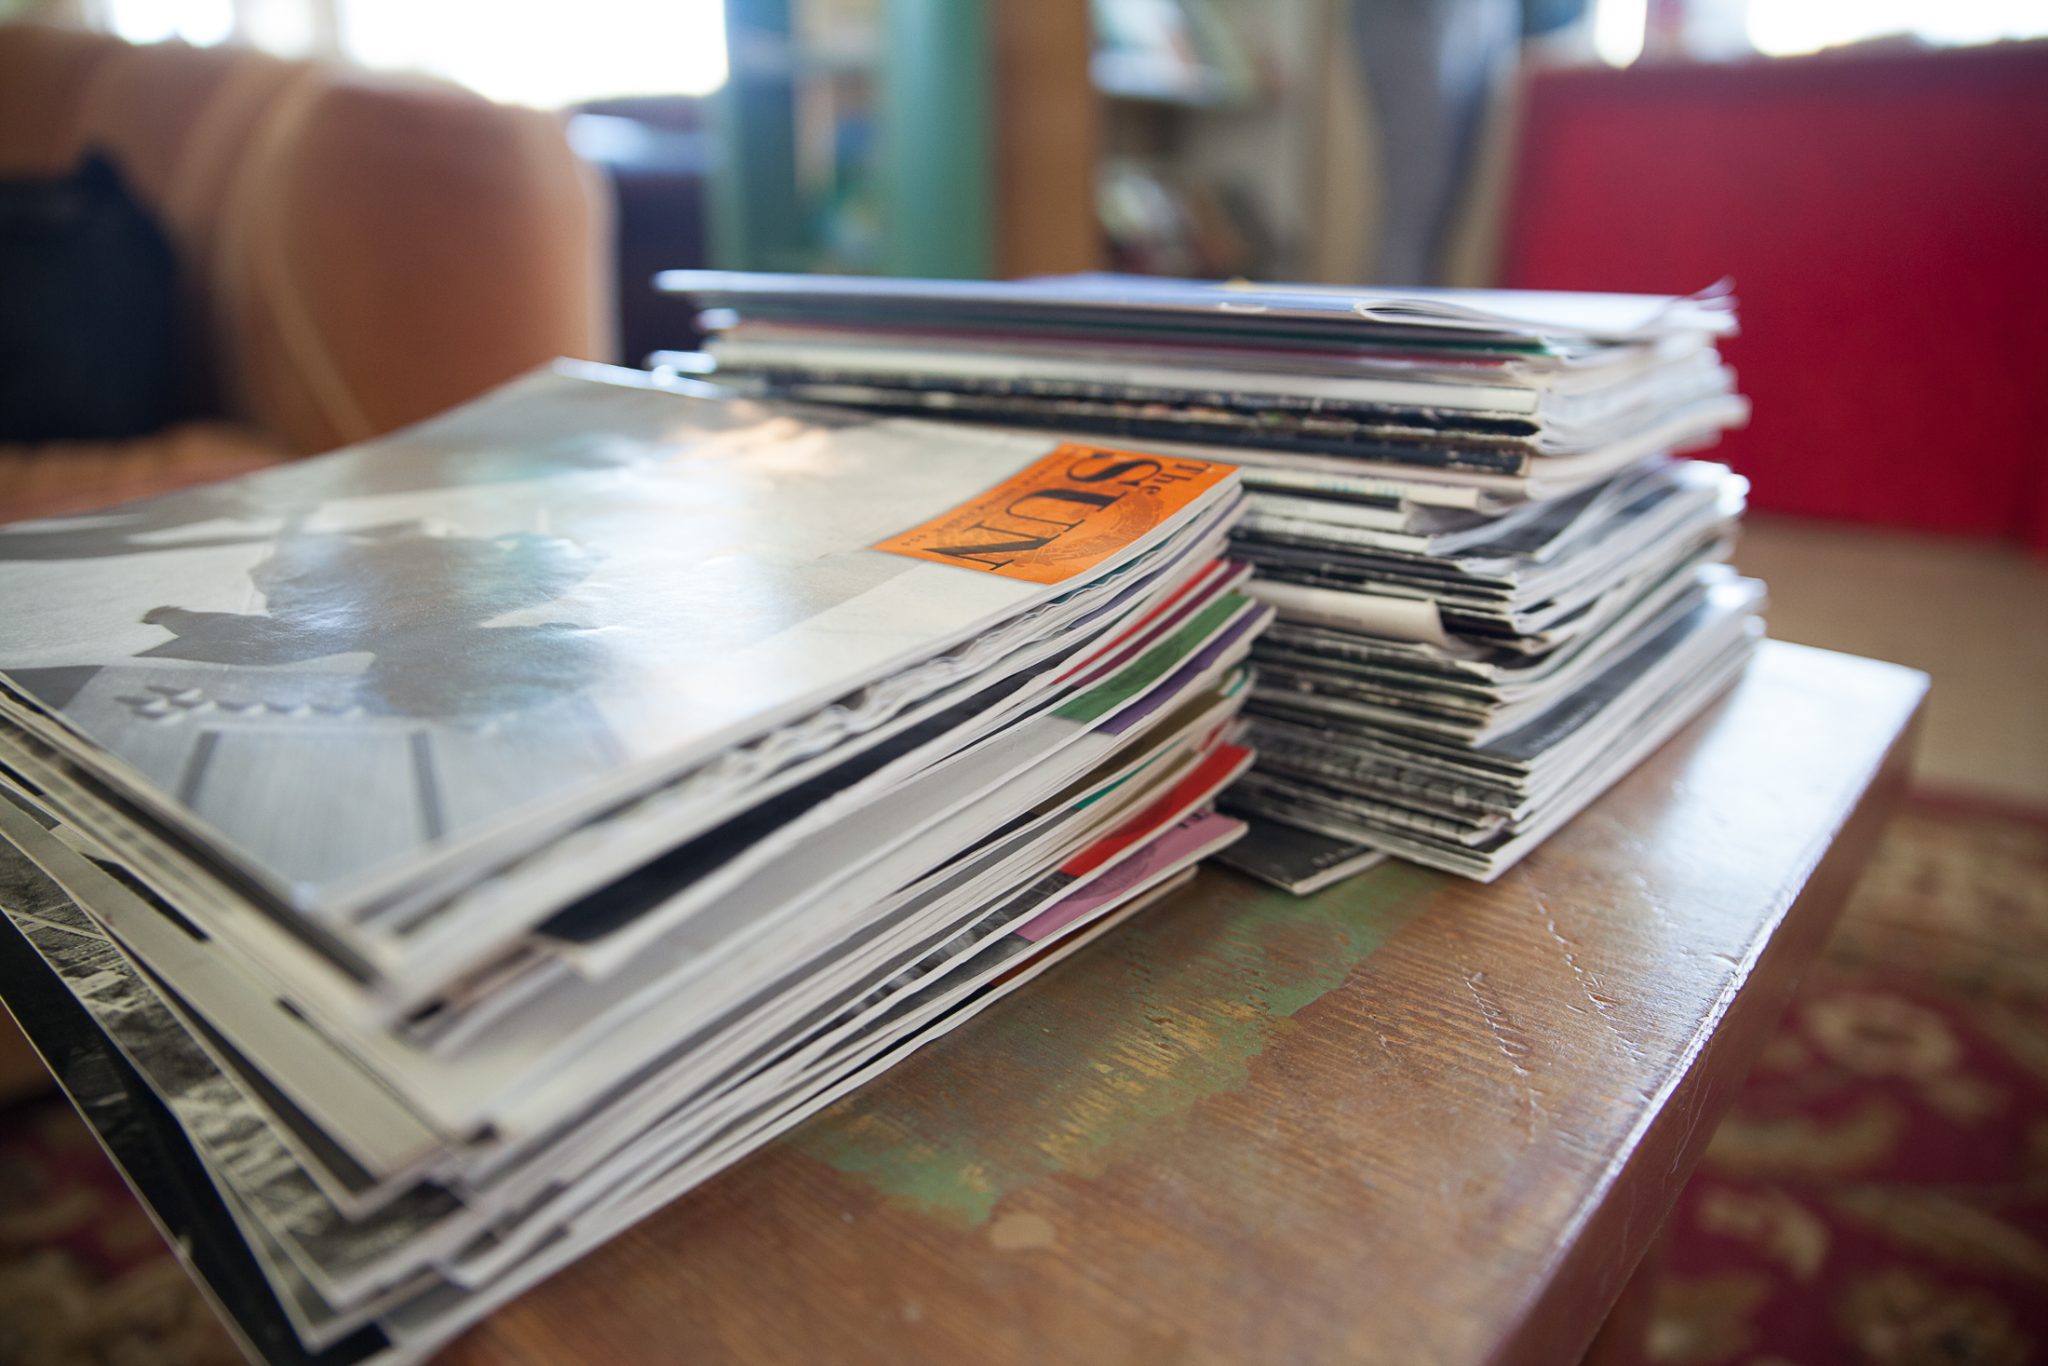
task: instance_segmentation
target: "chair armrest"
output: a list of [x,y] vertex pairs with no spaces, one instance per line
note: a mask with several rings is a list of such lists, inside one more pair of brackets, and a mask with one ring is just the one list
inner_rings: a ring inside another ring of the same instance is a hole
[[328,449],[428,417],[557,356],[610,359],[609,213],[597,178],[572,151],[556,116],[498,105],[451,86],[315,72],[287,98],[236,182],[221,264],[223,322],[241,414],[303,452]]

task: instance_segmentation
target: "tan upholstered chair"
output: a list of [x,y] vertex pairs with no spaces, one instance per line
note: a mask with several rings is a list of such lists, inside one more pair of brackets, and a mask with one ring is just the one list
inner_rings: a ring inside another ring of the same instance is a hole
[[[0,178],[66,173],[87,148],[107,152],[171,237],[180,264],[188,389],[201,418],[139,441],[0,446],[0,522],[87,508],[223,477],[361,439],[436,413],[555,355],[610,358],[608,218],[596,181],[571,152],[555,116],[502,107],[446,84],[378,77],[231,48],[137,47],[100,35],[24,25],[0,28]],[[4,1015],[0,1015],[0,1100],[40,1082],[41,1071]]]
[[188,383],[204,421],[144,442],[0,449],[0,521],[97,504],[356,441],[432,414],[555,355],[610,358],[608,222],[596,180],[571,152],[556,116],[499,106],[450,85],[281,60],[249,49],[127,44],[103,35],[22,25],[0,28],[0,177],[63,173],[89,148],[107,152],[170,235],[178,256],[185,310]]

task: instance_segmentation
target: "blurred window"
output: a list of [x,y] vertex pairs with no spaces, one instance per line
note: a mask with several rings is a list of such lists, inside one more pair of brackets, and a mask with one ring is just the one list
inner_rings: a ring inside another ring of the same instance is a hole
[[339,56],[373,69],[417,71],[453,79],[496,100],[550,108],[633,95],[705,94],[723,84],[728,66],[721,0],[576,0],[576,4],[496,0],[96,0],[101,26],[136,43],[177,39],[203,46],[236,39],[288,56]]
[[1588,27],[1589,53],[1614,66],[1626,66],[1645,54],[1719,60],[1751,55],[1790,56],[1877,39],[1904,38],[1940,47],[2048,36],[2048,0],[1593,0]]
[[2048,5],[2039,0],[1747,0],[1746,32],[1755,49],[1769,55],[1794,55],[1841,44],[1901,34],[1939,45],[1971,44],[2048,35]]

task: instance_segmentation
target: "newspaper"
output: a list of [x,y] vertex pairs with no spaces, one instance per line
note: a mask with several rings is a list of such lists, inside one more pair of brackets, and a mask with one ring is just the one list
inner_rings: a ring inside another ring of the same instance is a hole
[[[966,1019],[1099,930],[1105,916],[1128,914],[1198,858],[1239,833],[1238,823],[1202,815],[1185,819],[1166,844],[1147,842],[1109,866],[1116,874],[1085,893],[1071,892],[1011,929],[962,936],[962,950],[935,957],[931,971],[903,978],[901,999],[872,1000],[861,1017],[874,1023],[836,1030],[837,1046],[807,1050],[797,1085],[771,1073],[749,1093],[759,1098],[745,1114],[721,1125],[699,1115],[692,1130],[704,1135],[694,1160],[641,1165],[638,1178],[592,1192],[550,1217],[576,1217],[564,1231],[530,1227],[520,1238],[495,1237],[455,1261],[452,1281],[429,1269],[407,1273],[350,1310],[337,1310],[322,1292],[347,1290],[346,1265],[406,1248],[412,1260],[431,1256],[435,1243],[421,1236],[442,1211],[414,1204],[350,1226],[345,1241],[323,1245],[344,1226],[263,1114],[217,1069],[136,968],[47,882],[37,883],[25,865],[0,852],[0,899],[10,920],[111,1037],[137,1043],[139,1069],[151,1086],[172,1100],[184,1123],[156,1133],[156,1144],[190,1142],[231,1217],[245,1221],[244,1238],[265,1252],[261,1275],[286,1291],[273,1301],[308,1345],[332,1347],[349,1334],[345,1360],[411,1359],[561,1261],[567,1248],[608,1233],[708,1175],[895,1058]],[[1239,750],[1226,771],[1234,772],[1249,757]],[[61,926],[80,948],[55,941]],[[244,1300],[250,1285],[231,1287]],[[668,1134],[671,1159],[679,1135]]]
[[[1042,440],[712,402],[629,382],[622,373],[562,366],[381,443],[99,515],[0,530],[0,711],[60,749],[108,757],[108,776],[158,819],[195,836],[276,901],[328,923],[344,920],[442,860],[471,859],[563,831],[579,818],[1057,597],[1076,575],[1106,572],[1169,536],[1174,516],[1225,496],[1225,469],[1198,463],[1127,462],[1099,451]],[[965,508],[970,514],[913,546],[911,534]]]
[[1337,838],[1358,841],[1451,871],[1489,881],[1510,867],[1731,681],[1754,648],[1762,590],[1753,580],[1716,581],[1682,617],[1642,635],[1539,716],[1490,741],[1472,746],[1387,728],[1332,743],[1320,726],[1285,724],[1286,705],[1253,724],[1252,735],[1265,747],[1262,768],[1232,798],[1235,807]]

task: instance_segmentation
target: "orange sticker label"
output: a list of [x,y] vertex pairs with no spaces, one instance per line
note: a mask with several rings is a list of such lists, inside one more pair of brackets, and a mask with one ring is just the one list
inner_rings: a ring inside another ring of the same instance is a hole
[[1151,455],[1067,442],[1014,477],[934,519],[876,544],[877,550],[1048,585],[1057,584],[1097,566],[1145,536],[1235,471],[1229,464]]

